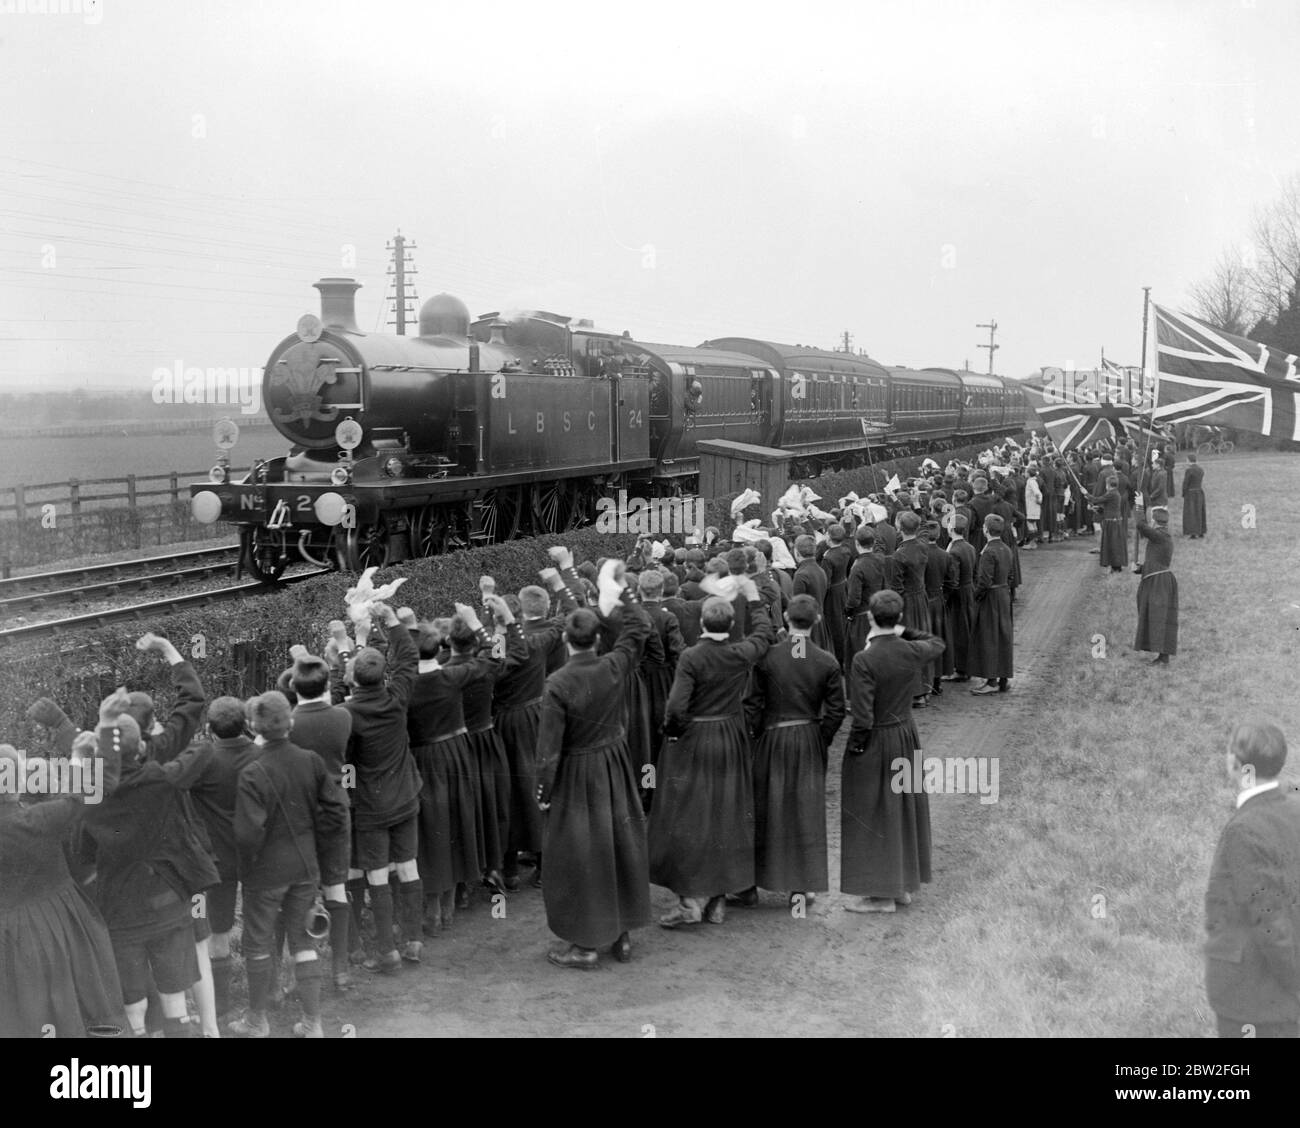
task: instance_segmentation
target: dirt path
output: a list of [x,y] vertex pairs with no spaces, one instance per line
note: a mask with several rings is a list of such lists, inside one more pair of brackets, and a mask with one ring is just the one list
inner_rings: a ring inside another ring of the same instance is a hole
[[[726,925],[670,932],[651,926],[633,935],[633,961],[623,966],[603,955],[599,971],[582,973],[554,968],[544,958],[550,942],[540,892],[529,888],[509,897],[506,919],[494,919],[483,893],[444,936],[425,943],[425,963],[390,980],[366,976],[342,1003],[331,995],[326,1004],[327,1029],[351,1022],[359,1037],[436,1036],[747,1036],[818,1035],[939,1036],[943,1031],[917,1028],[918,1000],[910,969],[918,960],[951,962],[959,989],[962,954],[945,937],[946,903],[960,887],[991,819],[1001,818],[1016,798],[1015,770],[1017,736],[1032,732],[1045,708],[1034,692],[1064,638],[1097,563],[1095,537],[1021,555],[1025,582],[1016,609],[1016,676],[1010,695],[976,698],[955,685],[917,718],[926,755],[1001,756],[998,803],[981,804],[977,795],[932,796],[934,883],[922,889],[914,904],[891,917],[863,917],[843,912],[839,893],[822,894],[804,919],[793,919],[782,895],[767,892],[756,909],[729,908]],[[828,784],[831,881],[837,884],[839,857],[839,784],[846,725],[831,750]],[[667,911],[675,900],[667,890],[653,887],[655,912]]]

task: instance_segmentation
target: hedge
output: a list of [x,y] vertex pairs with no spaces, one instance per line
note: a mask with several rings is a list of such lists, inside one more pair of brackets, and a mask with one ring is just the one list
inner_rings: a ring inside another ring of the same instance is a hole
[[[44,734],[24,718],[27,707],[41,695],[55,700],[79,725],[92,725],[101,699],[119,684],[152,694],[162,716],[171,704],[169,669],[156,655],[136,651],[134,641],[148,629],[167,636],[196,667],[209,699],[226,693],[243,698],[268,689],[288,663],[288,647],[301,642],[318,654],[328,636],[328,621],[345,617],[344,592],[356,582],[354,577],[330,574],[248,600],[179,611],[155,620],[113,624],[72,639],[36,640],[0,649],[0,740],[20,747],[39,748]],[[492,574],[504,594],[538,581],[537,572],[551,563],[544,550],[560,543],[571,548],[577,561],[629,554],[637,537],[582,529],[423,559],[384,569],[376,577],[376,583],[408,577],[392,601],[394,607],[411,606],[421,618],[452,613],[452,602],[480,604],[479,576]]]

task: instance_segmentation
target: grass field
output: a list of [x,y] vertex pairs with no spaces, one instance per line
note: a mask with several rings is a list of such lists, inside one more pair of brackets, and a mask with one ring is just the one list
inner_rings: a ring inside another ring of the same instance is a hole
[[1039,722],[1010,741],[1004,757],[1016,767],[945,930],[949,959],[928,957],[920,974],[929,1025],[951,1022],[968,1035],[1198,1037],[1214,1031],[1203,988],[1203,897],[1214,845],[1234,801],[1222,761],[1226,735],[1235,722],[1252,717],[1270,718],[1288,734],[1291,751],[1283,786],[1300,778],[1300,683],[1296,658],[1300,627],[1300,581],[1296,569],[1300,524],[1294,489],[1300,482],[1300,457],[1265,454],[1205,461],[1209,534],[1196,543],[1180,537],[1181,497],[1173,501],[1174,561],[1181,602],[1179,652],[1168,670],[1148,666],[1152,655],[1134,653],[1136,575],[1095,572],[1062,660],[1040,688]]
[[[0,443],[0,488],[70,480],[121,477],[133,473],[142,475],[205,470],[216,461],[216,449],[207,435],[201,433],[136,437],[9,439]],[[287,453],[288,443],[272,429],[262,428],[247,431],[231,454],[235,466],[245,469],[255,457],[265,458]]]

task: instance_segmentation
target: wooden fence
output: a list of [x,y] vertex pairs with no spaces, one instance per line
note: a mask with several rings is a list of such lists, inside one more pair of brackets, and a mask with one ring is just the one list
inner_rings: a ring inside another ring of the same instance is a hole
[[[166,473],[98,479],[73,479],[65,482],[0,487],[0,520],[39,517],[44,506],[54,504],[59,518],[70,517],[75,521],[86,515],[86,511],[109,507],[119,507],[134,511],[144,505],[152,505],[189,500],[189,484],[208,480],[209,468],[188,472],[171,471]],[[247,471],[231,467],[231,480]],[[114,492],[100,492],[106,487],[118,487]]]

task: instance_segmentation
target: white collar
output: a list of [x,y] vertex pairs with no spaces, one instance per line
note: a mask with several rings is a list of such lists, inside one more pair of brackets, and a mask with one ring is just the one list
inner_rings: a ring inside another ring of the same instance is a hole
[[1236,806],[1238,810],[1250,799],[1256,795],[1279,787],[1279,780],[1275,780],[1244,789],[1239,792],[1236,798]]
[[699,637],[719,641],[729,641],[730,637],[730,633],[721,632],[703,631]]
[[881,628],[875,625],[870,629],[866,640],[868,645],[875,637],[895,637],[900,636],[905,628],[901,625],[891,628]]
[[422,674],[435,671],[440,669],[441,665],[435,657],[428,659],[420,659],[418,663],[418,673]]

